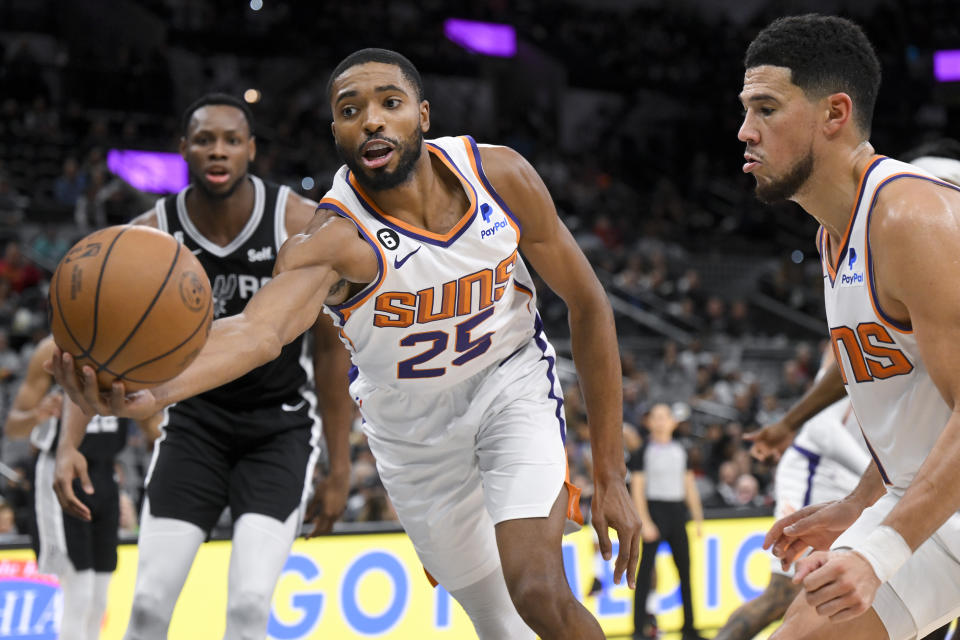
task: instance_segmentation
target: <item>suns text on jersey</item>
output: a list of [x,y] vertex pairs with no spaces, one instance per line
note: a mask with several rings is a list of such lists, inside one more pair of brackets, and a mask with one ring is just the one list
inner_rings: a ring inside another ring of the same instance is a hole
[[[500,262],[495,269],[489,268],[467,274],[438,286],[425,288],[416,292],[391,291],[378,294],[375,303],[374,325],[378,327],[395,327],[400,328],[468,315],[491,306],[502,298],[511,280],[513,270],[517,260],[517,252],[515,252]],[[437,310],[437,300],[441,301]]]

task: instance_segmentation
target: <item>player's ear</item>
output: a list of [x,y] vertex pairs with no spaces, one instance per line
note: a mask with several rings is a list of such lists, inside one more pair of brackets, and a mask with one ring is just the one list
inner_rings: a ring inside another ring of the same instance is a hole
[[181,136],[179,142],[179,152],[182,157],[186,160],[186,154],[187,140],[185,136]]
[[429,132],[430,126],[430,103],[426,100],[422,100],[419,107],[420,117],[420,127],[423,133]]
[[256,154],[256,137],[251,136],[248,142],[248,161],[253,162],[255,158]]
[[843,92],[839,92],[830,95],[824,98],[824,123],[823,121],[824,132],[828,137],[832,137],[844,129],[852,119],[853,108],[852,101],[848,94]]
[[336,125],[335,121],[331,121],[330,125],[331,131],[331,133],[334,139],[335,142],[337,138],[336,129]]

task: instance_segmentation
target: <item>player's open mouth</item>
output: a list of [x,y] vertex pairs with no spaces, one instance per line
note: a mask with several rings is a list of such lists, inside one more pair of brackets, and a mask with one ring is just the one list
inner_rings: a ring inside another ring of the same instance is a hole
[[761,164],[755,157],[749,154],[744,154],[744,158],[746,161],[744,164],[742,169],[744,173],[750,173],[757,167]]
[[376,140],[367,143],[362,147],[361,158],[365,166],[369,168],[378,168],[387,164],[390,160],[394,151],[393,147],[389,144],[382,141]]
[[208,181],[214,183],[219,184],[227,182],[230,178],[230,174],[227,170],[219,168],[213,168],[206,171],[205,176]]

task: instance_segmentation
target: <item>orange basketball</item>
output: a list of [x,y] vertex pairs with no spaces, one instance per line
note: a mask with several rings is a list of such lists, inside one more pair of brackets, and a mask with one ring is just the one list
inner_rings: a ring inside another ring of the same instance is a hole
[[193,361],[205,343],[211,327],[213,309],[209,279],[197,258],[171,235],[146,226],[123,225],[109,227],[92,233],[73,246],[60,262],[52,278],[49,296],[52,331],[57,346],[74,355],[78,368],[88,364],[96,370],[100,387],[107,389],[115,379],[121,379],[129,391],[149,387],[175,377]]

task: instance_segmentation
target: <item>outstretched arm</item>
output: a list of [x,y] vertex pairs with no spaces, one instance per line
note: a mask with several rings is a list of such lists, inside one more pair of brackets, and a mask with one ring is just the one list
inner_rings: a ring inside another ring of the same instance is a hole
[[481,147],[481,156],[487,176],[521,223],[520,250],[548,286],[564,300],[568,309],[573,354],[587,410],[594,467],[595,496],[592,504],[593,522],[597,531],[603,556],[609,560],[612,547],[607,529],[608,525],[618,531],[620,550],[615,566],[614,577],[617,584],[625,571],[630,587],[634,586],[639,550],[640,522],[625,486],[626,472],[622,440],[622,377],[612,309],[604,291],[591,266],[568,230],[560,220],[546,186],[531,165],[515,151],[505,147]]
[[278,258],[275,277],[253,296],[242,313],[215,321],[208,340],[200,354],[192,364],[176,378],[151,389],[125,395],[122,383],[115,383],[109,394],[100,394],[92,367],[84,367],[81,378],[75,374],[72,356],[60,352],[51,364],[52,371],[65,390],[87,414],[110,414],[142,419],[154,414],[165,406],[224,384],[277,357],[282,347],[313,326],[332,286],[342,279],[358,282],[369,282],[377,276],[377,262],[368,245],[358,237],[355,227],[351,223],[328,212],[319,212],[304,233],[291,237],[283,247]]

